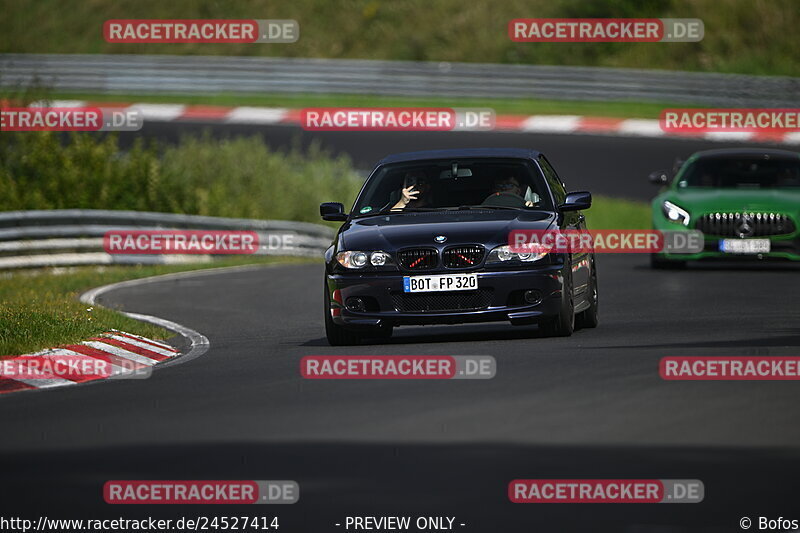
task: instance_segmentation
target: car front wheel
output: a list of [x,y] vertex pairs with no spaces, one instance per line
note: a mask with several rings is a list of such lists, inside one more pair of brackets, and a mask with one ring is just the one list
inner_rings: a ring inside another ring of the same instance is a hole
[[575,328],[574,300],[571,273],[571,269],[567,266],[562,289],[562,299],[559,313],[555,317],[544,319],[539,323],[539,330],[546,336],[551,336],[562,337],[571,336]]
[[325,328],[327,340],[331,346],[346,346],[359,344],[362,341],[361,334],[338,325],[334,322],[331,313],[330,293],[326,283],[324,290],[324,298]]
[[595,328],[598,324],[598,311],[599,303],[597,277],[594,261],[592,261],[592,269],[589,290],[589,298],[590,304],[589,308],[578,314],[576,318],[576,326],[579,328]]

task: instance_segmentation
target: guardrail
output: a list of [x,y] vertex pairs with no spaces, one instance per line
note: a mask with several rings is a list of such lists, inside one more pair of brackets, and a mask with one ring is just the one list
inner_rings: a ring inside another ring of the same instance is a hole
[[129,94],[306,93],[448,97],[538,98],[597,101],[645,101],[696,104],[710,106],[793,107],[800,101],[800,78],[612,68],[431,62],[301,59],[211,56],[131,55],[73,55],[1,54],[0,62],[0,87],[22,87],[35,83],[60,92],[89,92],[99,94]]
[[[256,254],[265,255],[320,256],[329,245],[334,234],[331,228],[316,224],[275,220],[259,220],[130,211],[69,209],[2,212],[0,216],[0,269],[32,267],[117,264],[151,264],[207,262],[218,256],[200,255],[167,255],[109,254],[103,250],[103,235],[109,231],[187,229],[252,231],[257,233],[262,244]],[[269,245],[270,237],[282,240],[284,236],[291,236],[291,247],[273,247]]]

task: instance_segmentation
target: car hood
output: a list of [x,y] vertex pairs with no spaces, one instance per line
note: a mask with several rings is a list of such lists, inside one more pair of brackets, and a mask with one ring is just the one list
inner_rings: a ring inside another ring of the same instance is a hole
[[[549,228],[555,220],[554,213],[541,211],[528,212],[495,210],[475,212],[445,212],[391,214],[352,220],[342,228],[339,240],[339,250],[393,250],[413,246],[429,246],[441,248],[459,244],[480,243],[488,248],[507,243],[509,232],[513,230],[540,230]],[[446,237],[445,243],[438,243],[433,239],[438,236]]]
[[732,190],[720,189],[679,189],[668,194],[665,198],[694,214],[713,212],[743,212],[747,211],[758,212],[771,212],[797,215],[800,211],[800,189],[780,189],[752,190],[736,189]]

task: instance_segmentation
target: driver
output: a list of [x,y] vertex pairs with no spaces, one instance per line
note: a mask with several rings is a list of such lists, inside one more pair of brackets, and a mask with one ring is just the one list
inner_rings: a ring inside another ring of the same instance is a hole
[[501,196],[509,197],[515,200],[518,198],[527,207],[534,207],[534,202],[523,199],[522,187],[519,181],[514,175],[498,178],[493,181],[492,194],[482,203],[487,204],[496,204]]
[[493,185],[493,191],[495,194],[504,193],[514,194],[518,196],[522,196],[522,191],[521,186],[516,177],[512,176],[501,178],[494,180]]

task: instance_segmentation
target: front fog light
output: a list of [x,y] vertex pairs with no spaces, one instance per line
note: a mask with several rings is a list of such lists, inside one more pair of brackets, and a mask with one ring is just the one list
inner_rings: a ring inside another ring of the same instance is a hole
[[542,296],[541,291],[534,289],[524,291],[523,297],[526,304],[537,304],[542,300]]
[[358,297],[350,297],[345,301],[345,306],[348,310],[356,312],[363,312],[366,310],[366,306],[364,300]]

